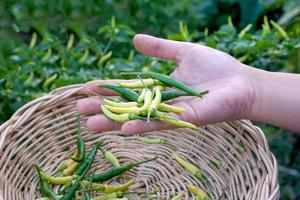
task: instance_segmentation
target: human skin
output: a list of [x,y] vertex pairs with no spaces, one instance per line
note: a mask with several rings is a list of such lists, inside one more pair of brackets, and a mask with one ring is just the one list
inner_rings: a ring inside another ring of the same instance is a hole
[[[203,99],[196,97],[179,97],[173,104],[177,106],[185,108],[187,111],[175,117],[195,124],[199,126],[212,123],[242,119],[249,119],[267,123],[294,131],[300,132],[300,75],[296,74],[269,72],[248,66],[241,63],[226,53],[198,44],[183,42],[172,41],[158,38],[147,35],[138,34],[134,38],[134,46],[141,53],[147,56],[156,57],[160,59],[176,61],[179,66],[172,72],[171,76],[200,91],[209,90]],[[100,106],[103,102],[100,98],[88,97],[77,102],[77,108],[79,112],[84,115],[91,115],[87,121],[87,127],[93,131],[104,131],[121,129],[124,133],[133,134],[156,130],[175,128],[167,124],[157,121],[148,122],[140,120],[133,120],[122,124],[112,121],[101,114]],[[102,95],[114,95],[115,93],[109,90],[97,87],[98,84],[105,83],[115,83],[121,80],[99,80],[86,83],[83,87],[84,92],[88,94],[92,91]]]

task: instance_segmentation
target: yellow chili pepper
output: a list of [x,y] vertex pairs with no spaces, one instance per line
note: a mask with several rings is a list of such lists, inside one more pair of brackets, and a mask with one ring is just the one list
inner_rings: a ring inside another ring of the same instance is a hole
[[179,107],[173,106],[168,104],[162,103],[160,103],[160,105],[158,107],[159,110],[164,111],[171,112],[179,114],[186,111],[186,109]]
[[140,103],[142,103],[144,101],[145,95],[145,94],[147,90],[148,89],[144,88],[143,89],[141,93],[138,98],[137,102]]
[[123,82],[117,83],[121,86],[127,88],[138,88],[151,87],[153,86],[155,82],[152,78],[147,78],[149,79],[143,79],[132,82]]
[[195,186],[196,185],[190,184],[186,184],[187,189],[195,195],[197,199],[202,200],[210,200],[210,198],[206,192],[200,188]]
[[90,187],[88,186],[89,182],[88,181],[84,181],[83,184],[86,185],[87,183],[87,187],[89,190],[93,190],[100,191],[106,193],[111,193],[118,192],[122,191],[121,192],[126,190],[134,183],[134,179],[131,180],[124,184],[118,185],[113,185],[97,184],[93,183],[92,187]]
[[152,100],[152,92],[149,90],[148,89],[145,93],[145,97],[143,106],[141,107],[134,106],[130,107],[117,107],[108,105],[104,105],[104,107],[113,112],[119,114],[129,113],[140,114],[147,110],[151,104]]
[[55,177],[49,176],[42,172],[41,173],[42,177],[49,182],[55,184],[60,185],[64,185],[69,183],[76,179],[79,176],[73,175],[69,176]]
[[147,118],[149,122],[149,120],[151,115],[159,106],[161,102],[161,91],[162,87],[160,86],[158,86],[154,88],[154,90],[155,96],[148,109],[147,110]]
[[194,130],[198,130],[197,126],[194,125],[194,124],[181,120],[173,118],[169,116],[164,115],[157,112],[156,115],[157,115],[159,120],[175,126],[182,128],[189,128]]
[[105,103],[111,106],[120,107],[125,107],[138,106],[138,103],[136,102],[121,102],[123,101],[119,102],[115,102],[105,98],[103,99]]
[[115,110],[113,109],[118,109],[118,107],[113,107],[111,106],[110,108],[108,105],[102,105],[101,108],[105,116],[114,121],[118,122],[123,123],[127,121],[132,120],[139,118],[139,116],[133,113],[129,113],[117,114],[113,113],[108,109],[105,107],[109,107],[109,108]]
[[182,192],[172,198],[171,200],[181,200],[184,193]]
[[67,167],[67,168],[63,170],[62,175],[64,176],[68,176],[72,175],[79,167],[80,165],[81,164],[74,161],[74,163],[73,163]]
[[120,192],[110,193],[111,194],[106,194],[99,196],[96,197],[91,199],[92,200],[106,200],[114,198],[122,198],[123,196],[123,192],[119,191]]
[[185,169],[194,176],[200,180],[202,180],[202,172],[197,168],[199,167],[197,167],[186,160],[180,157],[178,154],[174,153],[172,157]]

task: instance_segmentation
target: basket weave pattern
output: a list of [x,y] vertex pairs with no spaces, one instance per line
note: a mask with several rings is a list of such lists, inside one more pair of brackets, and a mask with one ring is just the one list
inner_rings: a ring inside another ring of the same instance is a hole
[[[87,131],[84,122],[87,118],[82,116],[82,133],[89,150],[95,142],[103,141],[103,146],[116,155],[121,163],[128,162],[134,162],[153,157],[155,155],[159,156],[156,161],[142,165],[120,177],[115,178],[107,183],[122,183],[134,177],[136,182],[130,189],[132,199],[147,199],[145,193],[153,193],[157,195],[157,199],[170,199],[181,191],[186,191],[185,183],[192,183],[207,191],[213,199],[230,199],[237,200],[244,199],[263,200],[268,199],[272,200],[279,199],[279,194],[277,161],[269,149],[265,136],[259,128],[244,120],[227,123],[222,123],[204,126],[197,131],[185,129],[178,129],[166,131],[158,131],[146,133],[147,137],[157,137],[166,140],[167,144],[145,144],[139,141],[136,136],[126,136],[118,131],[114,131],[102,133],[92,133]],[[32,166],[36,163],[40,164],[44,171],[49,174],[56,172],[59,164],[71,154],[76,147],[76,120],[77,114],[75,106],[77,100],[86,97],[81,91],[81,85],[74,85],[60,88],[45,96],[28,103],[16,112],[9,121],[0,126],[0,198],[7,200],[26,199],[34,199],[42,196],[39,192],[37,176]],[[198,166],[203,174],[203,180],[198,180],[188,173],[171,158],[174,151]],[[108,163],[99,152],[94,165],[99,172],[112,166]],[[195,199],[192,195],[186,192],[183,199]],[[55,191],[60,188],[56,186]]]

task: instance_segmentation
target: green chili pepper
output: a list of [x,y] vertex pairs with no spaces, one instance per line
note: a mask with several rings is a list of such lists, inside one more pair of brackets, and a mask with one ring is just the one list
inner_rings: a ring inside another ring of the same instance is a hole
[[239,38],[243,38],[246,33],[251,29],[253,25],[252,24],[248,24],[244,29],[242,29],[238,36]]
[[77,178],[78,176],[75,175],[71,176],[55,177],[49,176],[42,172],[41,173],[41,174],[43,178],[44,179],[49,182],[54,184],[61,185],[67,184],[71,182]]
[[142,137],[138,137],[138,141],[139,140],[142,142],[149,144],[166,144],[166,141],[164,139],[160,138],[156,138]]
[[137,88],[152,87],[154,85],[155,81],[151,78],[147,79],[143,79],[132,82],[122,82],[118,83],[121,87],[130,88]]
[[102,195],[94,198],[91,200],[109,200],[113,198],[122,198],[124,193],[120,191],[112,193]]
[[288,35],[282,27],[274,21],[272,19],[270,22],[272,25],[283,38],[286,39],[288,38]]
[[[114,177],[122,174],[131,169],[144,163],[146,163],[154,160],[158,157],[156,157],[146,160],[135,163],[131,163],[123,165],[122,165],[119,167],[114,167],[107,170],[101,173],[97,174],[92,177],[92,181],[95,182],[99,182],[109,180]],[[85,180],[89,180],[90,177],[86,175]]]
[[124,72],[120,74],[124,75],[128,74],[129,75],[141,75],[155,79],[156,79],[165,85],[169,87],[171,87],[179,89],[191,95],[201,97],[205,94],[209,92],[208,91],[200,92],[188,86],[181,82],[170,77],[166,75],[153,72],[149,71],[145,72]]
[[161,95],[161,99],[162,97],[161,101],[166,101],[182,96],[190,96],[189,94],[176,91],[163,91]]
[[174,159],[185,169],[190,173],[197,178],[197,179],[202,180],[203,177],[202,173],[197,167],[186,160],[182,158],[177,154],[173,154],[173,159]]
[[116,85],[110,84],[101,84],[97,86],[102,87],[104,87],[112,90],[116,92],[123,98],[129,101],[137,101],[137,100],[139,96],[136,92],[131,91],[127,89]]
[[186,184],[187,189],[194,194],[197,198],[197,199],[202,200],[210,200],[210,198],[205,191],[204,191],[200,188],[195,186],[192,184]]
[[98,142],[92,149],[87,157],[81,162],[80,167],[76,170],[74,174],[78,176],[82,176],[81,175],[89,165],[93,162],[96,155],[97,151],[100,146],[100,145]]
[[120,166],[120,164],[118,160],[115,155],[114,155],[109,151],[100,147],[99,147],[103,155],[113,166],[118,167]]
[[79,152],[79,156],[77,157],[72,157],[73,160],[77,162],[80,162],[84,160],[85,158],[85,144],[81,134],[80,126],[81,128],[80,122],[80,118],[78,115],[77,120],[77,151]]
[[125,107],[129,106],[127,107],[134,106],[138,106],[138,103],[136,102],[118,102],[112,101],[108,99],[105,98],[103,99],[105,103],[111,106],[120,107]]
[[102,112],[103,112],[105,116],[114,121],[118,122],[123,123],[127,121],[136,119],[140,118],[139,115],[132,113],[130,113],[116,114],[112,112],[103,105],[101,105]]
[[182,192],[172,198],[171,200],[181,200],[184,193]]
[[35,168],[38,174],[39,178],[40,185],[40,189],[44,196],[47,197],[52,198],[54,200],[58,200],[58,199],[55,194],[51,189],[48,183],[43,177],[41,173],[41,169],[38,165],[34,165]]

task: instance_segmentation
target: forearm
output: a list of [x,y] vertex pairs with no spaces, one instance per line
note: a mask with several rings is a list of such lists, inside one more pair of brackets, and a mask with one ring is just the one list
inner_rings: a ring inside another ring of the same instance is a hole
[[260,121],[277,126],[291,130],[295,131],[300,132],[300,74],[279,73],[263,71],[263,70],[254,69],[251,77],[255,90],[255,98],[251,112],[249,118],[256,121]]

